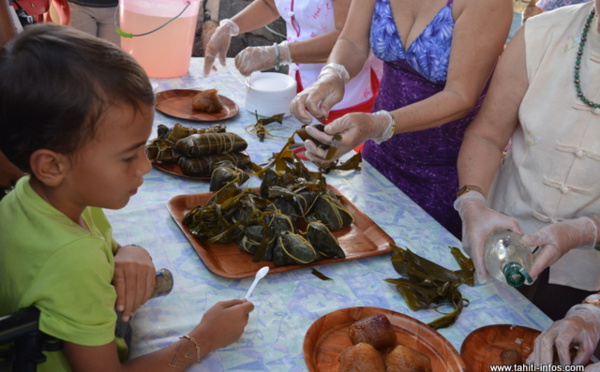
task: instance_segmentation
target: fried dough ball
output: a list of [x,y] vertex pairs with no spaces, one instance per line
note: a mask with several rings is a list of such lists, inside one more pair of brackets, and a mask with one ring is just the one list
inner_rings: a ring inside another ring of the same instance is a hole
[[192,106],[194,110],[203,112],[208,113],[216,113],[221,111],[225,108],[219,97],[216,89],[208,89],[203,91],[202,91],[193,97]]
[[407,372],[432,372],[432,367],[430,358],[426,355],[412,348],[402,345],[398,345],[394,349],[386,358],[386,372],[396,372],[400,371]]
[[379,351],[369,344],[365,343],[358,343],[358,344],[348,347],[339,354],[338,359],[340,363],[337,372],[385,372],[386,370],[383,358]]
[[362,342],[370,344],[376,348],[379,349],[390,346],[394,346],[396,343],[396,333],[388,318],[382,314],[375,314],[359,320],[354,323],[348,328],[348,332],[353,344],[356,344]]

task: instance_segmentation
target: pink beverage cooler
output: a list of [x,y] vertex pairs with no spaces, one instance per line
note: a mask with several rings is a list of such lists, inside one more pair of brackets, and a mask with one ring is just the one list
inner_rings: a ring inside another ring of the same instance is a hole
[[158,78],[170,78],[183,76],[188,73],[200,4],[200,0],[121,0],[119,12],[120,20],[121,47],[135,58],[145,70],[149,77]]

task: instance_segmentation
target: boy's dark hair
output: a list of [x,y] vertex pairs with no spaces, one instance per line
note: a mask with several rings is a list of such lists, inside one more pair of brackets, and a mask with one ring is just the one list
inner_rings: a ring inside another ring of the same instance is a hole
[[154,95],[146,73],[131,56],[115,45],[67,26],[45,23],[28,26],[19,36],[6,44],[0,52],[0,148],[12,163],[24,171],[30,171],[29,160],[32,153],[42,147],[69,156],[95,136],[97,123],[104,111],[116,104],[132,105],[137,111],[145,105],[154,105]]

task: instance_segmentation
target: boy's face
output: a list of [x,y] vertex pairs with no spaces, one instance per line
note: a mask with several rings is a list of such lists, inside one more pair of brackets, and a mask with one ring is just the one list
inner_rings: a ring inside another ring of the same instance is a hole
[[137,111],[132,107],[122,105],[110,109],[103,116],[97,126],[96,138],[87,143],[73,156],[70,167],[65,179],[69,197],[75,205],[84,208],[88,206],[93,206],[110,209],[118,209],[124,207],[132,196],[143,183],[143,176],[151,170],[151,164],[145,155],[145,145],[151,133],[154,113],[153,107],[145,106]]

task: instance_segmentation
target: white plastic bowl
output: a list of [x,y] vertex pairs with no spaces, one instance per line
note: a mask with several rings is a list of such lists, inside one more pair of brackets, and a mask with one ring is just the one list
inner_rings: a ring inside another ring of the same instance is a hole
[[297,84],[293,78],[285,74],[273,72],[253,72],[246,80],[246,95],[245,108],[249,111],[253,113],[257,112],[258,115],[267,117],[283,113],[286,116],[290,114],[289,105],[296,94]]

